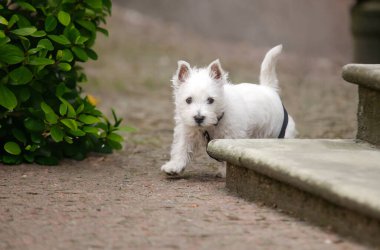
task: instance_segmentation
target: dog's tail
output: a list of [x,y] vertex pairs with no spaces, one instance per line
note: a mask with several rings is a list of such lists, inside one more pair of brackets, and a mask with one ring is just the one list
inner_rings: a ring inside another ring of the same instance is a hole
[[277,91],[279,90],[278,81],[276,71],[276,66],[277,60],[282,50],[282,45],[278,45],[267,52],[263,61],[261,65],[260,78],[260,84],[263,85],[270,87],[276,90]]

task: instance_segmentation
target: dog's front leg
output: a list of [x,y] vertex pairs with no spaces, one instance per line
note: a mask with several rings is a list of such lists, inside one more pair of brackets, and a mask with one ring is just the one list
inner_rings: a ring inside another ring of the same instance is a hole
[[194,144],[194,138],[192,138],[183,126],[177,125],[174,130],[173,141],[171,149],[171,156],[170,160],[161,167],[161,170],[170,175],[173,175],[182,173],[191,159],[193,152]]

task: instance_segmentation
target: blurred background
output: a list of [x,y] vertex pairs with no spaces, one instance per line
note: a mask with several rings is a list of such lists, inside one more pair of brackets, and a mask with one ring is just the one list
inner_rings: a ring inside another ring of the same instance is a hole
[[289,51],[311,56],[319,56],[332,57],[344,60],[350,60],[352,52],[349,13],[350,6],[356,1],[350,0],[320,0],[316,1],[308,0],[233,0],[208,0],[204,1],[184,0],[120,0],[114,2],[122,4],[127,7],[138,11],[143,14],[179,24],[185,28],[193,31],[207,38],[219,39],[229,41],[244,41],[256,47],[266,47],[282,43]]
[[110,32],[109,38],[100,35],[95,48],[99,55],[98,61],[86,65],[86,71],[89,76],[89,84],[85,86],[86,91],[99,97],[101,108],[105,110],[114,107],[129,125],[139,128],[139,133],[130,136],[129,143],[146,144],[169,151],[173,126],[173,106],[170,80],[176,69],[178,60],[186,60],[193,66],[205,66],[218,57],[221,61],[223,68],[229,73],[232,83],[247,82],[257,82],[261,62],[267,50],[278,44],[284,44],[284,51],[278,63],[278,72],[283,101],[289,112],[295,119],[301,138],[354,138],[356,133],[357,88],[341,79],[341,67],[353,60],[353,41],[350,29],[350,9],[355,0],[265,0],[203,0],[114,0],[112,17],[108,19],[107,27]]

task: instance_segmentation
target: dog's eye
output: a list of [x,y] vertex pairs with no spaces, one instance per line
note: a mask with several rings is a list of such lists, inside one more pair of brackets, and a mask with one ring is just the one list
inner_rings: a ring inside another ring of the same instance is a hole
[[192,97],[188,97],[186,100],[187,105],[188,104],[191,104],[192,102]]
[[212,104],[214,102],[214,98],[209,97],[207,100],[207,102],[208,104]]

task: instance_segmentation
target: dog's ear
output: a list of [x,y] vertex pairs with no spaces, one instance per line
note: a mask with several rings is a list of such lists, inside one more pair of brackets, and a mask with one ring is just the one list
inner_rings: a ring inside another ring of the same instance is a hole
[[180,60],[179,62],[178,60],[178,67],[175,77],[175,79],[176,77],[179,83],[184,83],[189,76],[190,72],[190,64],[185,61]]
[[212,78],[216,80],[219,80],[224,78],[225,76],[225,74],[221,66],[219,59],[217,59],[211,63],[208,67],[209,73]]

